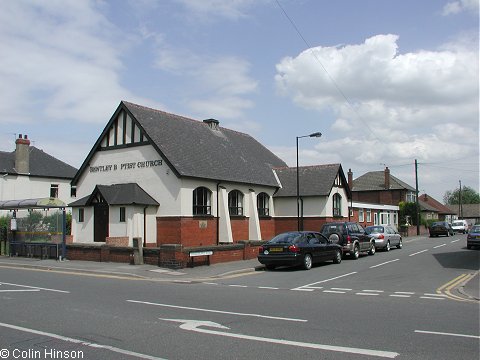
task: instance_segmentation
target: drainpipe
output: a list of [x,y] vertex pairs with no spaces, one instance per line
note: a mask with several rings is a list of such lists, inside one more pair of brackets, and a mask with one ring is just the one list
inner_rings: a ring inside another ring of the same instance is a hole
[[143,232],[144,230],[143,243],[143,247],[146,247],[146,212],[147,206],[145,206],[143,210],[144,220],[144,224],[143,228],[144,226]]
[[219,245],[219,219],[220,221],[219,214],[219,189],[221,182],[222,181],[218,181],[216,187],[216,219],[217,217],[216,226],[216,244]]

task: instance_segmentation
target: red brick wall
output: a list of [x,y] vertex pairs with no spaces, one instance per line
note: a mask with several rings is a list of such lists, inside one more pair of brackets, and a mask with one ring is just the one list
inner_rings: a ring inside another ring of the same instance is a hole
[[242,240],[248,240],[249,238],[249,219],[247,218],[238,218],[232,217],[231,220],[231,225],[233,241],[236,242]]
[[217,241],[217,219],[212,217],[157,217],[157,246],[165,244],[180,244],[187,247],[194,246],[203,246],[216,245]]
[[394,205],[398,205],[400,201],[405,201],[406,197],[406,190],[381,190],[379,191],[358,191],[352,193],[352,200],[358,202],[374,203],[381,204]]
[[125,247],[129,245],[129,238],[127,237],[107,237],[106,240],[106,245],[118,247]]
[[276,235],[275,230],[275,222],[276,220],[272,218],[260,218],[259,220],[260,224],[260,228],[262,237],[262,240],[268,240],[272,238]]

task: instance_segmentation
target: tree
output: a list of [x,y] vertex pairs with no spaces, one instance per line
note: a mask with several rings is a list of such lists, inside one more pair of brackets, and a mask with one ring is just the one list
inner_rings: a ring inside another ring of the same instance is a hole
[[[461,200],[462,204],[476,204],[480,203],[480,194],[472,188],[468,186],[463,186],[461,190]],[[443,200],[444,200],[444,204],[449,204],[451,205],[460,203],[460,189],[458,188],[453,191],[449,190],[445,192]]]
[[399,205],[399,216],[400,224],[403,225],[407,223],[407,217],[408,219],[408,223],[411,225],[417,225],[417,215],[416,217],[417,211],[417,204],[412,202],[400,202]]

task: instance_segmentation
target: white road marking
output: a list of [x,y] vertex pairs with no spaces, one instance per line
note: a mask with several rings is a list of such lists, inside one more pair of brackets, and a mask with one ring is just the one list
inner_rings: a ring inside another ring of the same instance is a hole
[[[352,275],[358,273],[356,272],[353,272],[346,274],[335,277],[328,279],[320,281],[302,286],[292,289],[291,290],[310,291],[308,288],[312,288],[313,286],[314,285],[327,282],[341,278]],[[309,290],[305,290],[306,287]]]
[[420,251],[409,255],[410,257],[413,256],[420,254],[424,252],[426,252],[429,250],[427,249]]
[[331,288],[332,290],[345,291],[350,291],[353,289],[347,288]]
[[451,241],[451,243],[454,243],[459,241],[462,239],[459,239]]
[[446,244],[442,244],[440,245],[435,246],[432,248],[436,249],[441,247],[446,246]]
[[273,290],[277,290],[280,288],[274,287],[260,286],[257,288],[262,289],[268,289]]
[[126,300],[127,302],[164,307],[179,309],[198,311],[214,313],[228,314],[229,315],[245,316],[261,318],[280,320],[298,322],[307,322],[308,320],[303,319],[280,317],[272,316],[250,313],[242,313],[225,311],[219,310],[198,308],[181,306],[166,304],[148,302],[144,301],[130,300]]
[[395,292],[395,294],[400,294],[409,295],[413,295],[416,293],[412,292]]
[[426,296],[441,297],[448,297],[444,294],[435,294],[425,293],[422,295]]
[[356,295],[369,296],[377,296],[380,294],[376,293],[366,293],[358,292],[360,293],[356,293]]
[[218,283],[208,282],[203,282],[203,284],[212,285],[220,285]]
[[249,286],[242,285],[238,285],[232,284],[233,285],[227,285],[230,287],[247,288]]
[[420,296],[421,299],[427,299],[440,300],[444,300],[445,298],[436,297],[424,296]]
[[42,290],[54,292],[65,293],[71,293],[68,291],[61,290],[46,288],[38,287],[22,285],[18,284],[8,283],[4,282],[0,282],[0,284],[15,286],[25,288]]
[[302,291],[311,292],[315,290],[316,289],[310,288],[295,288],[290,290],[297,291]]
[[420,330],[416,330],[413,332],[418,333],[428,334],[437,335],[450,336],[461,337],[472,338],[476,339],[480,339],[480,336],[475,335],[459,334],[453,333],[437,332]]
[[0,292],[37,292],[41,290],[39,289],[13,289],[9,290],[0,290]]
[[344,347],[302,342],[279,339],[268,338],[255,336],[231,333],[221,331],[199,328],[206,326],[221,329],[229,330],[229,328],[217,323],[206,321],[187,320],[177,319],[159,319],[162,320],[181,323],[180,328],[184,330],[197,332],[207,334],[228,337],[245,340],[259,341],[259,342],[285,345],[306,348],[339,352],[381,357],[388,358],[395,358],[400,353],[384,351],[365,349]]
[[382,293],[385,291],[381,290],[361,290],[364,292],[369,292],[378,293]]
[[0,323],[0,327],[9,328],[15,330],[43,336],[59,340],[82,345],[94,348],[98,348],[108,350],[113,352],[131,356],[138,358],[153,360],[165,360],[165,359],[157,357],[122,349],[107,345],[92,343],[77,339],[51,333],[41,331],[18,326],[4,323]]
[[412,295],[395,294],[391,294],[388,296],[393,297],[408,298],[412,297],[410,296]]
[[401,260],[399,259],[396,259],[389,261],[379,264],[369,267],[371,268],[375,268],[386,264],[395,262]]
[[339,294],[343,294],[347,293],[345,291],[331,290],[325,290],[322,292],[327,293],[334,293]]

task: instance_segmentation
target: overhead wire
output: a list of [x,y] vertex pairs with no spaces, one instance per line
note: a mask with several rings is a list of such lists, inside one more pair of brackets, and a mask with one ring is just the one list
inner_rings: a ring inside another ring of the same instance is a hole
[[362,122],[368,130],[374,137],[376,140],[381,141],[365,120],[362,117],[358,112],[354,106],[335,80],[330,74],[319,58],[315,53],[312,48],[312,47],[302,34],[291,17],[287,13],[280,3],[279,0],[275,0],[278,6],[297,33],[302,40],[310,51],[315,60],[318,62],[336,89],[344,99],[346,103],[353,111],[356,115]]

